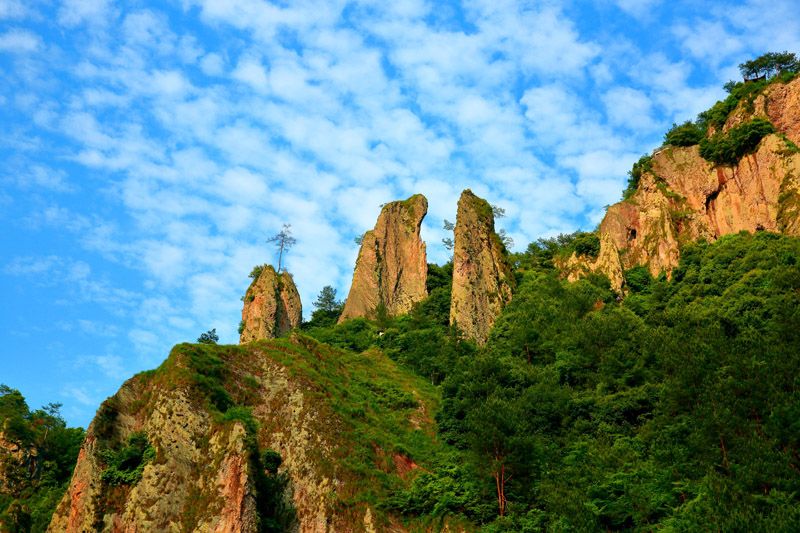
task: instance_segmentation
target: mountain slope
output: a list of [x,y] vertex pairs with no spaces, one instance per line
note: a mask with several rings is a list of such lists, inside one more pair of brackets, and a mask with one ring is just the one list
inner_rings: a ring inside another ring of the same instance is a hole
[[[297,334],[289,339],[256,342],[243,346],[178,345],[159,369],[129,379],[117,394],[104,403],[90,427],[70,487],[54,517],[50,531],[121,530],[244,531],[404,531],[408,526],[378,505],[408,485],[420,469],[448,449],[436,439],[431,416],[437,405],[437,392],[422,380],[404,372],[376,349],[359,354],[333,349]],[[136,453],[120,476],[108,474],[115,468],[114,454],[125,453],[135,439],[144,437],[151,452]],[[282,462],[276,474],[268,465],[277,455]]]

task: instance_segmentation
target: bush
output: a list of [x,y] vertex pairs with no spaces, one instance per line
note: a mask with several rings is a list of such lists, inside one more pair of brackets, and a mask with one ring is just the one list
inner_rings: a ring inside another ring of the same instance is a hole
[[731,129],[727,133],[719,132],[709,138],[703,139],[700,143],[700,156],[716,165],[735,166],[743,156],[755,151],[763,137],[775,132],[775,128],[768,120],[757,118]]
[[623,199],[628,199],[636,192],[642,175],[646,172],[652,172],[652,156],[646,155],[640,158],[633,166],[629,173],[629,177],[626,189],[623,193]]
[[687,121],[681,125],[673,124],[672,128],[665,134],[665,144],[683,147],[696,145],[704,138],[704,130],[697,124],[691,121]]
[[589,257],[596,260],[600,250],[600,239],[596,233],[582,233],[577,235],[574,241],[574,250],[577,255]]
[[156,452],[149,442],[144,432],[137,432],[130,435],[126,445],[118,450],[104,449],[99,451],[100,458],[106,465],[101,474],[101,479],[110,485],[131,484],[137,483],[140,479],[145,465],[155,458]]

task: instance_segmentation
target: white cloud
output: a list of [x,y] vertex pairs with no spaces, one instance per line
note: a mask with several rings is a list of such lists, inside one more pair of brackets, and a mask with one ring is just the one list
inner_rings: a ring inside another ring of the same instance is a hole
[[60,23],[68,27],[72,27],[85,22],[92,23],[102,23],[110,13],[110,0],[64,0],[58,12],[58,19]]
[[24,3],[19,0],[0,0],[0,20],[5,19],[17,19],[25,17],[29,12]]
[[663,0],[614,0],[615,3],[620,9],[633,16],[640,19],[647,19],[652,18],[654,9],[655,11],[663,2]]
[[232,73],[232,77],[241,82],[249,85],[255,90],[263,92],[268,88],[268,79],[266,71],[262,65],[258,60],[251,58],[244,58],[238,62],[236,69]]
[[42,45],[41,37],[27,30],[13,29],[0,35],[0,52],[23,53],[28,53],[37,51]]
[[224,60],[218,53],[208,53],[200,60],[200,68],[207,76],[218,76],[222,74],[224,70]]

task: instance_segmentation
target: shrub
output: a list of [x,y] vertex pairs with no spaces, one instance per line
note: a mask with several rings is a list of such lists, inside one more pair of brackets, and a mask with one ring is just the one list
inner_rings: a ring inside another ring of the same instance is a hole
[[589,257],[593,259],[597,258],[600,250],[600,239],[596,233],[581,233],[575,237],[574,244],[574,250],[577,255]]
[[130,435],[126,445],[118,450],[104,449],[99,451],[100,458],[106,465],[101,474],[101,480],[112,485],[129,484],[128,485],[137,483],[141,477],[145,465],[155,458],[156,452],[149,442],[144,432],[137,432]]
[[743,156],[755,151],[763,137],[775,131],[774,127],[768,120],[757,118],[731,129],[727,133],[719,132],[709,138],[703,139],[700,143],[700,156],[716,165],[735,166]]
[[704,130],[698,125],[691,121],[687,121],[681,125],[673,124],[672,128],[665,134],[665,144],[684,147],[698,144],[704,138]]
[[652,172],[652,157],[648,155],[643,156],[636,162],[628,173],[629,177],[626,189],[623,193],[623,199],[628,199],[636,192],[642,175],[646,172]]

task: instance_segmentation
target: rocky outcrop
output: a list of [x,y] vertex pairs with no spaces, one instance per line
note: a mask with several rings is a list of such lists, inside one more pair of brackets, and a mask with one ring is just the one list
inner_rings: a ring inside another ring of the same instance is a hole
[[505,305],[511,300],[514,278],[504,245],[494,230],[494,218],[491,205],[466,189],[459,198],[455,229],[453,264],[453,280],[450,313],[450,323],[457,326],[466,336],[481,344],[487,340],[490,329]]
[[628,199],[609,207],[599,229],[601,249],[597,262],[574,256],[566,263],[566,275],[572,279],[587,271],[598,271],[607,274],[614,288],[620,291],[624,285],[622,271],[638,265],[646,265],[654,276],[664,272],[670,274],[680,259],[680,248],[684,243],[699,239],[714,240],[724,235],[744,231],[771,231],[800,235],[800,154],[786,139],[800,142],[800,77],[789,84],[773,83],[750,105],[742,104],[730,114],[723,131],[756,117],[768,118],[776,127],[779,133],[765,136],[754,153],[745,156],[734,166],[715,166],[701,157],[698,146],[683,147],[665,146],[653,153],[649,170],[643,173],[636,192]]
[[[371,505],[376,492],[386,499],[386,487],[409,486],[413,479],[410,470],[423,467],[400,455],[403,469],[390,459],[398,453],[390,446],[409,438],[429,439],[428,447],[444,446],[434,440],[434,420],[418,415],[434,409],[417,391],[432,394],[426,381],[402,373],[391,359],[380,353],[354,354],[340,352],[305,337],[292,335],[287,340],[258,342],[240,347],[179,344],[158,370],[136,375],[102,405],[87,432],[69,488],[55,511],[49,532],[183,531],[256,533],[268,520],[283,531],[309,533],[341,531],[392,531],[423,530],[419,524],[404,527],[397,519]],[[139,479],[116,484],[108,480],[108,451],[117,449],[136,434],[144,434],[155,453],[144,465]],[[382,405],[388,392],[411,399],[419,398],[419,405]],[[264,467],[260,459],[269,450],[282,458],[276,473]],[[370,416],[392,418],[392,423],[377,430]],[[370,404],[374,414],[354,407]],[[374,482],[377,476],[388,480],[385,487]]]
[[413,305],[427,296],[426,284],[427,268],[425,243],[420,238],[421,223],[427,212],[427,200],[423,195],[417,194],[403,201],[396,201],[384,205],[373,230],[367,231],[363,236],[350,290],[339,322],[356,317],[376,318],[383,309],[388,317],[408,313]]
[[246,291],[242,313],[242,318],[240,336],[240,343],[245,343],[261,339],[275,338],[283,335],[300,325],[302,321],[302,309],[300,297],[291,275],[284,271],[279,276],[271,265],[265,265]]

